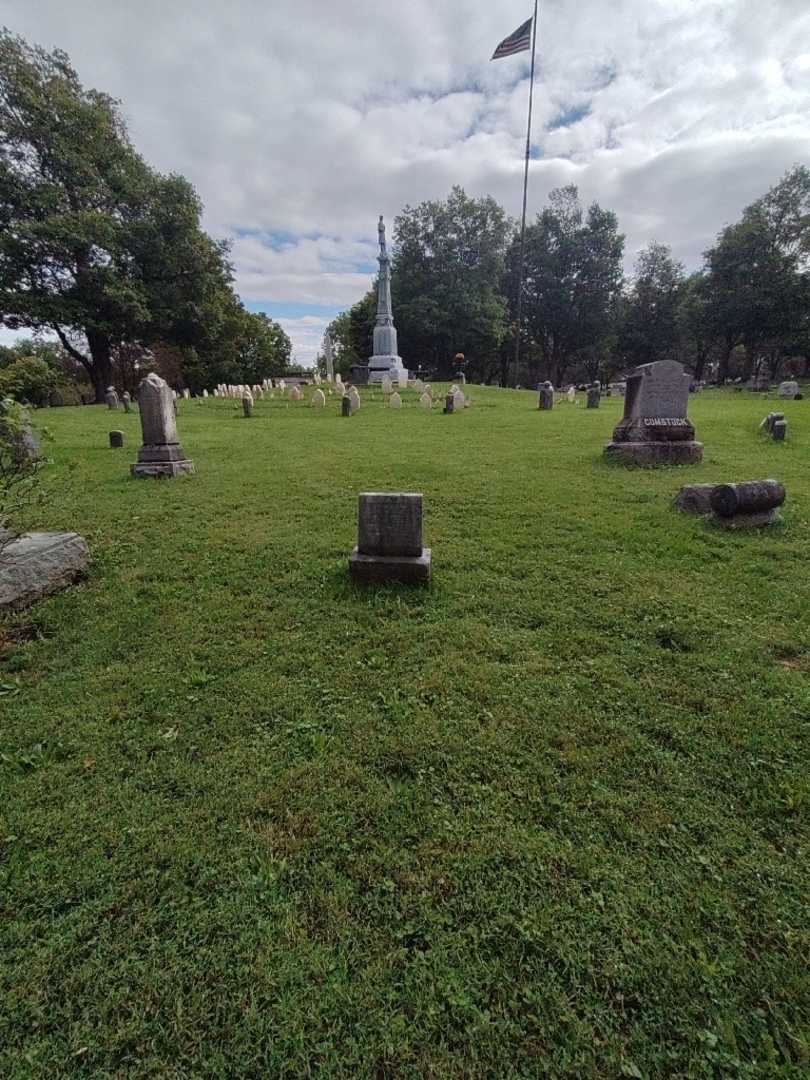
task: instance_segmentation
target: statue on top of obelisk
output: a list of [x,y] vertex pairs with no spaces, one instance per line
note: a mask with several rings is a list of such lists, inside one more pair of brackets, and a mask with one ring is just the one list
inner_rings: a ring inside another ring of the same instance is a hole
[[393,320],[391,296],[391,281],[390,258],[387,251],[384,218],[380,215],[378,226],[378,233],[380,252],[378,259],[380,269],[377,290],[377,311],[376,322],[373,334],[373,355],[370,359],[368,367],[368,382],[381,382],[385,375],[389,375],[393,381],[403,384],[407,382],[408,374],[397,352],[397,335]]

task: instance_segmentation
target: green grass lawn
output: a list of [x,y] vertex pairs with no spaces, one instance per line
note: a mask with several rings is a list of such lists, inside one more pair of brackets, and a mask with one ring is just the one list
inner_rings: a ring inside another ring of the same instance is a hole
[[[91,406],[38,413],[53,435],[40,527],[77,529],[89,540],[94,564],[85,583],[0,624],[0,1076],[19,1077],[798,1077],[810,1074],[810,400],[782,403],[743,393],[706,391],[689,402],[706,454],[702,466],[644,471],[607,466],[600,455],[622,408],[616,397],[595,412],[563,403],[541,414],[534,393],[472,387],[473,407],[458,416],[425,413],[410,390],[400,413],[369,399],[352,419],[274,400],[258,402],[249,421],[224,400],[180,404],[180,437],[198,475],[169,481],[130,480],[140,435],[138,417]],[[422,490],[434,579],[429,589],[356,591],[347,581],[347,556],[355,540],[358,491]],[[787,485],[784,525],[756,534],[729,534],[670,507],[681,483],[777,477]],[[760,418],[775,407],[788,414],[789,441],[778,445],[756,433]],[[126,449],[107,449],[109,428],[125,430]]]

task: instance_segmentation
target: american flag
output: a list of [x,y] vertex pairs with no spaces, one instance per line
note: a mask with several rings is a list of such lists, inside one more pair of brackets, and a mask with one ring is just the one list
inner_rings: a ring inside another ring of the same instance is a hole
[[532,17],[515,31],[503,40],[496,49],[491,59],[493,60],[512,55],[519,52],[529,50],[531,46]]

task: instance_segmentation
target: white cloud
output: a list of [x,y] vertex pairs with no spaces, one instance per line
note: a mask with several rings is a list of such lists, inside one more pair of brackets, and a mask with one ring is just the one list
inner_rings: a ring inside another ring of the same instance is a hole
[[[236,0],[229,4],[161,0],[100,4],[95,0],[4,0],[3,22],[33,41],[67,50],[84,82],[121,98],[134,142],[155,167],[188,175],[206,203],[206,227],[219,236],[233,235],[238,287],[245,299],[292,312],[284,321],[301,359],[312,358],[326,320],[322,311],[302,318],[299,305],[342,307],[359,298],[369,285],[377,214],[392,218],[404,205],[444,196],[455,182],[475,195],[492,194],[515,216],[520,208],[527,83],[525,56],[489,63],[494,45],[526,18],[527,0],[488,5],[476,0],[409,0],[356,0],[350,5],[304,0],[291,4]],[[627,237],[628,263],[651,237],[670,243],[688,266],[695,266],[718,231],[794,163],[810,158],[810,13],[804,0],[558,0],[541,5],[534,141],[541,156],[532,162],[529,211],[536,213],[552,187],[575,181],[584,197],[616,210]]]

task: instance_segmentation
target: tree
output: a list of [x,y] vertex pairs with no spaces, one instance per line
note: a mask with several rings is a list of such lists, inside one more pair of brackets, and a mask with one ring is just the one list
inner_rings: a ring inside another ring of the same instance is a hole
[[0,398],[12,398],[20,402],[26,402],[38,406],[47,404],[51,393],[58,385],[58,372],[44,361],[36,357],[31,356],[17,358],[11,363],[0,368]]
[[105,94],[83,88],[63,51],[46,52],[5,31],[0,31],[0,321],[11,328],[28,327],[55,333],[67,353],[87,371],[99,402],[111,378],[113,349],[121,343],[166,341],[188,349],[204,346],[231,291],[231,270],[226,260],[226,245],[212,241],[200,228],[201,204],[191,185],[181,177],[158,175],[149,169],[130,144],[118,104]]
[[740,344],[746,349],[749,369],[755,372],[763,360],[769,365],[771,377],[775,377],[780,363],[798,344],[807,341],[810,313],[810,170],[798,165],[763,196],[744,210],[741,221],[724,228],[714,246],[705,255],[708,276],[711,316],[724,344],[719,373],[721,381],[727,378],[732,351]]
[[446,201],[427,201],[414,208],[407,206],[395,220],[395,240],[392,265],[392,289],[395,320],[406,366],[412,368],[427,366],[440,376],[453,374],[453,357],[460,352],[467,356],[470,373],[480,378],[497,362],[498,348],[507,331],[506,304],[500,288],[510,225],[503,210],[492,197],[472,199],[459,187],[454,187]]
[[[593,203],[584,215],[576,186],[570,185],[550,192],[549,204],[526,230],[524,294],[522,331],[530,378],[533,382],[542,369],[555,384],[560,386],[573,362],[579,362],[592,380],[605,362],[614,331],[615,311],[622,283],[622,261],[624,238],[619,232],[616,215]],[[519,240],[516,236],[509,251],[506,287],[512,310],[516,312],[519,265]]]
[[683,266],[672,257],[670,248],[666,245],[653,241],[638,256],[634,279],[627,291],[618,343],[618,350],[625,363],[635,365],[652,362],[677,356],[679,344],[679,330],[678,313],[684,279]]
[[[333,344],[335,373],[347,377],[353,364],[366,364],[372,353],[377,300],[376,287],[372,287],[361,300],[346,311],[340,313],[326,328]],[[318,367],[322,374],[326,373],[325,361],[324,357],[319,357]]]
[[697,271],[686,278],[681,287],[677,313],[679,332],[683,354],[682,359],[691,368],[696,380],[703,379],[706,367],[717,341],[717,330],[711,313],[709,282],[705,274]]

